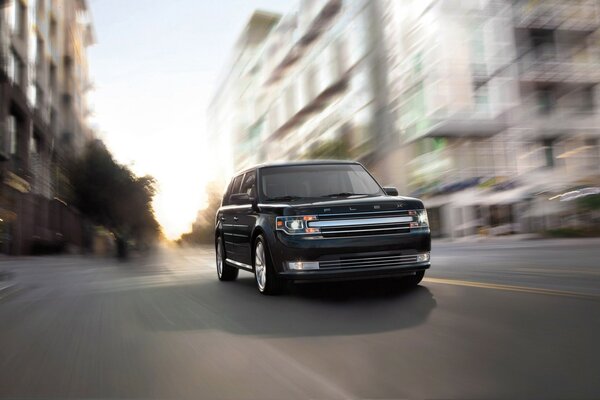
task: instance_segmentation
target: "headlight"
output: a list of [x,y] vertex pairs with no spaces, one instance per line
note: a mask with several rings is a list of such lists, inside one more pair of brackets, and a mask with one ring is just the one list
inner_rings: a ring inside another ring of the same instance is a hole
[[308,227],[308,222],[317,220],[317,216],[290,216],[288,217],[276,217],[276,229],[283,231],[288,234],[316,234],[320,233],[320,228],[312,228]]
[[420,210],[417,215],[418,215],[418,219],[419,225],[425,227],[425,226],[429,226],[429,224],[427,212],[426,210]]
[[410,227],[413,228],[425,228],[429,227],[429,223],[428,218],[427,211],[423,209],[424,210],[410,211],[409,210],[409,215],[413,215],[414,220],[415,221],[410,223]]

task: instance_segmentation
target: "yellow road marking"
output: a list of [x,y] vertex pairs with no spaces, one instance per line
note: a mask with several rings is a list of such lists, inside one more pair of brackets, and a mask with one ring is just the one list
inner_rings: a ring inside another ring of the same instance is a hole
[[428,277],[423,279],[424,282],[443,284],[462,286],[501,290],[509,291],[530,293],[569,297],[592,299],[600,299],[600,295],[579,293],[575,292],[557,290],[529,287],[508,285],[479,282],[449,279],[433,278]]

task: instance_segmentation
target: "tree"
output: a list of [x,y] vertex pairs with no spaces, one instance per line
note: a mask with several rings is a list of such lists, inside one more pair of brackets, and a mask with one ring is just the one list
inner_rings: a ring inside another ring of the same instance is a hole
[[125,255],[127,241],[134,241],[139,244],[146,244],[156,239],[159,233],[159,225],[153,213],[151,203],[156,191],[156,183],[153,177],[149,176],[138,177],[127,167],[117,163],[101,141],[89,143],[81,156],[70,161],[67,171],[67,175],[71,185],[72,201],[78,209],[95,223],[108,229],[115,235],[121,255]]
[[214,238],[215,218],[217,211],[221,204],[222,196],[222,191],[217,183],[213,182],[207,185],[206,189],[207,197],[207,206],[198,212],[196,220],[193,225],[191,232],[182,235],[178,242],[181,244],[190,244],[194,245],[201,244],[210,244],[214,243]]

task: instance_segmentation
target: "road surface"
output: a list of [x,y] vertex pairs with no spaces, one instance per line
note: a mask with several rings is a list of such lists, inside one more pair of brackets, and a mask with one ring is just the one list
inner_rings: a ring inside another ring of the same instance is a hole
[[0,269],[14,273],[14,288],[0,293],[0,398],[210,398],[214,399],[488,398],[600,398],[600,241],[519,241],[505,240],[463,244],[435,243],[432,267],[421,286],[409,291],[398,289],[394,282],[378,282],[296,285],[285,296],[271,297],[259,296],[250,273],[241,273],[237,282],[219,283],[215,275],[212,249],[166,251],[122,263],[109,259],[68,256],[0,260]]

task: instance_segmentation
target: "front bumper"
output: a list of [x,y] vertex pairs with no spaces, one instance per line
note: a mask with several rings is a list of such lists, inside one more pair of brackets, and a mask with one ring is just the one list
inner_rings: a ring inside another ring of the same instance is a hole
[[292,270],[287,267],[288,262],[317,262],[326,264],[338,260],[369,258],[382,258],[414,256],[421,253],[431,252],[430,231],[424,229],[404,234],[375,236],[369,237],[353,237],[329,239],[303,237],[287,235],[280,232],[276,235],[274,242],[270,247],[272,259],[279,276],[287,280],[330,280],[361,279],[393,276],[410,275],[430,268],[430,261],[404,263],[397,265],[354,266],[347,268],[340,267],[332,268],[322,268],[311,270]]
[[285,280],[302,281],[327,281],[350,280],[376,278],[393,277],[411,275],[430,268],[430,262],[425,263],[419,263],[407,265],[397,266],[377,267],[359,268],[327,270],[287,271],[280,273],[279,276]]

